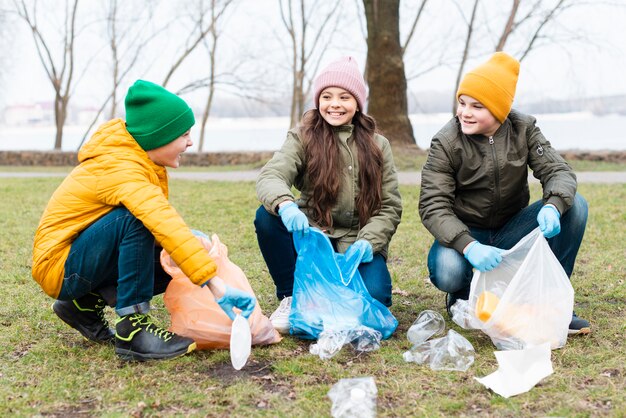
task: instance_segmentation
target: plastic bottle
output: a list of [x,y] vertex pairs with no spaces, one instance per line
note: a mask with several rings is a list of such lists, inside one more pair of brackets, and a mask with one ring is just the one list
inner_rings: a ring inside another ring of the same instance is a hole
[[372,418],[376,416],[376,404],[377,388],[373,377],[367,377],[363,378],[342,379],[331,388],[328,395],[332,402],[331,415],[335,418]]

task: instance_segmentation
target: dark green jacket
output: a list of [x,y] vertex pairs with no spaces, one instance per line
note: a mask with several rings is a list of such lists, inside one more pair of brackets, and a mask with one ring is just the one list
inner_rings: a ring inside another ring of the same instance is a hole
[[513,110],[491,139],[482,135],[464,135],[456,117],[449,121],[433,138],[427,160],[422,172],[419,212],[423,223],[439,243],[462,252],[463,248],[473,240],[468,227],[494,229],[502,226],[529,203],[528,168],[532,169],[534,175],[542,184],[544,202],[554,204],[562,215],[572,206],[577,186],[576,177],[571,168],[552,147],[535,124],[536,118]]
[[[328,236],[337,240],[337,250],[342,252],[357,239],[365,239],[370,242],[375,253],[380,252],[386,257],[388,245],[401,220],[402,206],[398,185],[397,175],[390,145],[387,139],[380,135],[374,135],[374,142],[381,148],[383,156],[382,199],[381,211],[369,219],[365,226],[359,229],[359,221],[356,209],[356,201],[360,188],[358,181],[359,165],[357,148],[352,136],[353,125],[345,125],[335,128],[336,136],[339,142],[342,158],[344,162],[340,190],[336,205],[332,210],[333,229],[325,231]],[[257,180],[256,187],[258,199],[270,213],[277,214],[277,206],[283,201],[294,200],[309,219],[310,224],[314,226],[306,202],[312,192],[306,170],[306,159],[298,128],[288,131],[286,140],[282,147],[263,168]],[[292,186],[301,192],[298,200],[292,192]]]

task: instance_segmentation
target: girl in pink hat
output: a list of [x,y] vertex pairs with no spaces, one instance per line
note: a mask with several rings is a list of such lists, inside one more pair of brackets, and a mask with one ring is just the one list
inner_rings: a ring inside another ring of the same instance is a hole
[[[298,127],[290,130],[282,147],[264,167],[257,180],[256,189],[258,198],[262,204],[256,212],[255,225],[259,246],[275,285],[278,298],[282,300],[279,307],[270,318],[275,328],[282,333],[288,333],[297,253],[293,245],[292,234],[307,234],[310,226],[315,226],[325,232],[338,252],[365,251],[359,271],[370,294],[386,306],[391,306],[391,278],[386,264],[388,245],[400,222],[402,207],[396,171],[389,142],[377,132],[375,119],[364,113],[366,94],[365,82],[353,57],[343,57],[322,70],[314,82],[314,108],[304,114]],[[298,197],[292,191],[292,186],[300,192]]]

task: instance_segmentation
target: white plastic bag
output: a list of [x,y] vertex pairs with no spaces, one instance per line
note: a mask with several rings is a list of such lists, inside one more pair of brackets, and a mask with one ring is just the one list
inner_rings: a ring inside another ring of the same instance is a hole
[[469,314],[473,317],[471,321],[465,321],[473,328],[479,328],[489,336],[496,347],[501,350],[518,350],[548,342],[552,349],[559,348],[565,345],[573,310],[574,292],[568,277],[540,231],[538,227],[517,243],[512,249],[505,252],[501,263],[494,270],[487,272],[474,272],[468,303]]

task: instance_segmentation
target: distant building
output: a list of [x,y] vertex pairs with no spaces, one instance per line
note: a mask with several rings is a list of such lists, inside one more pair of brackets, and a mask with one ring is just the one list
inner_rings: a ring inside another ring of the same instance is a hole
[[[31,104],[23,104],[7,106],[4,110],[1,118],[5,126],[55,126],[54,106],[53,102],[39,102]],[[98,113],[98,109],[91,107],[77,107],[69,106],[66,121],[66,125],[78,125],[83,126],[91,124]],[[104,116],[102,113],[98,116],[97,123],[103,122]]]
[[52,102],[39,102],[32,104],[24,104],[8,106],[4,109],[3,119],[5,124],[8,126],[48,126],[54,124],[54,108]]

